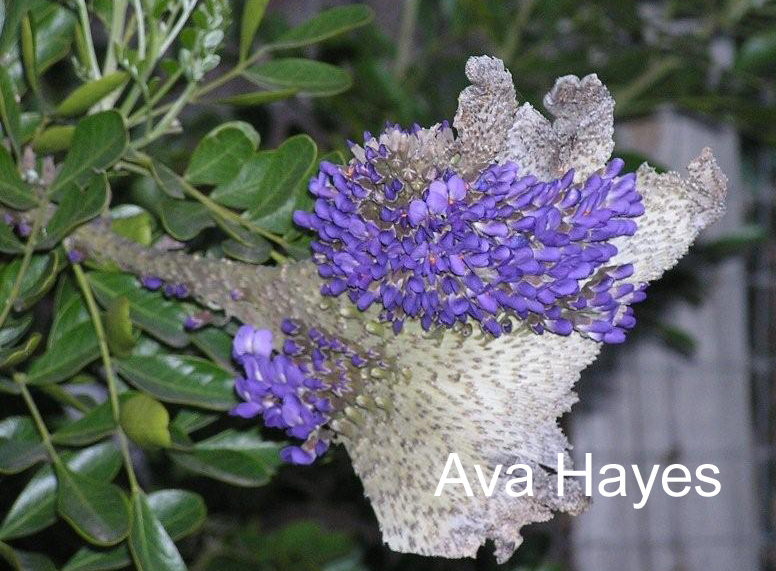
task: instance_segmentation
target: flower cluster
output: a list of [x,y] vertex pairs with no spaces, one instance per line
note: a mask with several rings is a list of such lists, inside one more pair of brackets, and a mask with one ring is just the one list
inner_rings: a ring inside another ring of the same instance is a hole
[[629,305],[646,297],[642,289],[626,281],[633,271],[632,265],[609,263],[618,251],[612,240],[636,233],[636,218],[644,212],[634,173],[622,174],[623,160],[615,159],[582,182],[575,183],[573,169],[555,180],[541,181],[512,162],[487,166],[470,181],[451,168],[435,169],[419,185],[417,177],[410,185],[400,172],[400,164],[383,141],[397,136],[416,137],[417,129],[405,132],[391,125],[379,139],[366,134],[364,148],[356,147],[355,158],[344,168],[324,161],[308,188],[316,198],[313,212],[296,211],[294,222],[319,234],[312,246],[320,277],[326,280],[321,293],[334,296],[346,293],[362,312],[375,303],[382,304],[381,319],[392,322],[395,333],[401,330],[405,318],[419,319],[424,329],[474,321],[495,338],[512,330],[514,319],[540,334],[546,331],[568,336],[573,330],[598,341],[618,344],[635,322]]
[[189,289],[187,284],[167,282],[156,276],[142,276],[140,280],[141,285],[147,289],[154,291],[161,289],[165,296],[172,298],[183,299],[187,298],[189,295]]
[[284,429],[288,436],[300,440],[302,444],[285,447],[280,453],[283,460],[296,464],[310,464],[328,449],[333,434],[337,432],[349,433],[360,417],[359,408],[367,404],[362,390],[370,377],[384,379],[388,377],[387,366],[373,354],[357,352],[340,339],[314,328],[307,329],[293,320],[285,319],[280,326],[285,338],[280,352],[273,352],[273,336],[270,330],[253,328],[244,324],[238,331],[233,342],[233,357],[242,367],[244,375],[235,380],[237,394],[244,401],[232,409],[232,414],[246,418],[262,415],[265,427]]

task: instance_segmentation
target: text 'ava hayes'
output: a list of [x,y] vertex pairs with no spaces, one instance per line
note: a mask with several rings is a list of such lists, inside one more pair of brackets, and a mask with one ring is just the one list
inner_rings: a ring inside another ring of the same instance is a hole
[[[643,509],[658,479],[665,493],[672,497],[683,497],[694,491],[700,496],[710,498],[720,494],[721,482],[708,474],[719,475],[719,470],[714,464],[702,464],[695,469],[694,478],[690,469],[680,464],[671,464],[661,470],[661,465],[653,465],[649,473],[643,473],[637,465],[631,465],[629,470],[618,464],[607,464],[598,471],[604,477],[598,484],[597,493],[604,497],[627,496],[632,486],[626,482],[632,478],[636,481],[638,501],[633,504],[635,509]],[[533,469],[527,464],[514,464],[506,468],[500,463],[492,471],[477,464],[472,465],[476,475],[474,488],[469,477],[469,471],[465,470],[457,453],[450,453],[434,494],[439,497],[444,493],[460,493],[461,487],[467,496],[471,497],[481,492],[475,487],[478,483],[485,497],[490,497],[495,493],[504,493],[511,497],[533,496]],[[578,477],[584,480],[586,497],[593,496],[593,482],[592,453],[585,453],[585,469],[573,470],[564,466],[564,454],[558,453],[557,460],[555,493],[563,498],[566,479]]]

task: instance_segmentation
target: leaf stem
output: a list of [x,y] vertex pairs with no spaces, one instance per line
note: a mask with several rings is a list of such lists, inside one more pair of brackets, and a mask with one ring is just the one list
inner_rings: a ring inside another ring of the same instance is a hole
[[31,260],[46,213],[46,207],[42,204],[36,212],[31,232],[26,243],[19,271],[13,284],[11,290],[0,315],[0,327],[1,329],[9,315],[20,292],[22,283],[30,264]]
[[101,75],[92,38],[89,16],[85,0],[76,0],[77,8],[78,6],[79,17],[81,21],[81,26],[86,44],[93,79],[99,79]]
[[13,375],[13,379],[18,386],[22,396],[32,416],[37,429],[41,438],[42,442],[48,453],[52,462],[56,465],[61,465],[61,460],[52,443],[51,436],[35,403],[27,387],[25,375],[18,373]]
[[151,131],[138,140],[132,143],[133,149],[142,148],[155,140],[164,134],[169,126],[192,97],[196,89],[196,83],[189,83],[172,106],[171,106],[167,112]]
[[137,480],[129,451],[128,440],[120,424],[120,404],[116,381],[104,328],[100,314],[90,285],[80,264],[76,263],[72,265],[76,280],[84,296],[95,330],[97,337],[106,378],[114,421],[116,425],[116,432],[131,490],[134,493],[141,490]]

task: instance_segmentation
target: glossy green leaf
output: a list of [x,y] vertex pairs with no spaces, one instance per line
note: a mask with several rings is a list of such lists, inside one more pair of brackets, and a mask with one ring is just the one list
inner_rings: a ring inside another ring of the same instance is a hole
[[57,509],[60,515],[85,539],[93,544],[106,546],[114,545],[126,537],[129,532],[129,522],[130,518],[129,503],[123,491],[117,485],[72,470],[64,465],[54,465],[58,483],[57,490]]
[[207,412],[197,409],[184,408],[179,410],[172,422],[170,426],[187,434],[208,426],[220,418],[220,414],[217,413]]
[[209,209],[199,202],[186,200],[164,199],[160,201],[160,216],[166,231],[174,238],[181,241],[187,241],[192,239],[205,229],[216,226]]
[[142,447],[169,447],[171,443],[169,428],[170,417],[166,408],[158,401],[145,394],[136,394],[121,403],[121,413],[120,420],[122,428],[129,438]]
[[123,274],[100,272],[92,272],[87,275],[99,302],[105,307],[113,299],[119,296],[126,296],[130,303],[130,316],[134,324],[164,342],[175,347],[182,347],[188,344],[188,336],[182,326],[189,312],[183,304],[166,299],[159,293],[151,292],[142,288],[133,276]]
[[232,375],[216,365],[204,359],[187,355],[154,355],[152,356],[134,356],[117,360],[118,371],[132,385],[162,401],[196,406],[213,410],[227,410],[236,404],[234,393]]
[[118,296],[108,304],[105,322],[105,326],[107,338],[111,354],[120,357],[124,357],[130,355],[136,343],[136,338],[133,332],[132,325],[130,318],[130,304],[128,298],[124,296]]
[[167,452],[175,462],[193,472],[238,486],[251,487],[259,486],[267,483],[280,463],[278,443],[266,442],[261,439],[257,431],[240,432],[230,429],[198,443],[191,452]]
[[205,327],[190,334],[192,342],[211,359],[222,366],[225,370],[230,370],[232,366],[232,337],[226,333],[223,329],[216,327]]
[[4,223],[0,223],[0,252],[8,254],[18,254],[22,252],[24,248],[23,244],[19,240],[13,232],[10,226]]
[[251,47],[253,40],[264,15],[265,10],[269,0],[246,0],[244,4],[241,21],[239,55],[241,60],[245,59]]
[[110,189],[105,175],[94,176],[84,191],[76,185],[63,189],[61,200],[54,214],[46,226],[46,238],[42,241],[41,246],[46,247],[52,247],[68,235],[73,229],[97,216],[104,211],[110,201]]
[[30,0],[16,0],[5,3],[4,11],[5,11],[2,21],[2,30],[0,33],[0,55],[4,55],[8,52],[10,47],[14,44],[18,36],[19,30],[19,25],[22,18],[31,5]]
[[27,184],[23,182],[12,158],[8,151],[4,147],[0,145],[0,201],[13,208],[23,210],[31,208],[37,204],[36,200],[31,189]]
[[36,133],[42,121],[42,116],[39,112],[29,111],[27,112],[22,112],[20,119],[21,129],[20,135],[23,143],[28,143]]
[[179,199],[183,199],[186,195],[183,184],[179,176],[171,169],[159,161],[154,160],[152,174],[157,183],[158,187],[166,194],[172,198]]
[[151,509],[172,539],[177,540],[187,536],[197,531],[204,521],[207,511],[204,499],[198,494],[186,490],[172,489],[155,491],[148,495],[147,499]]
[[65,267],[65,257],[62,250],[53,250],[45,259],[46,263],[42,273],[37,278],[34,282],[24,288],[23,293],[18,297],[15,307],[18,310],[28,309],[37,303],[56,283],[59,272]]
[[[200,527],[206,515],[206,506],[200,495],[188,491],[171,489],[158,491],[148,495],[147,499],[149,506],[171,538],[177,540],[191,534]],[[126,544],[121,545],[107,550],[98,550],[87,547],[83,547],[67,562],[61,571],[109,571],[124,568],[130,564],[130,554]]]
[[27,372],[29,385],[44,385],[56,383],[66,380],[79,372],[87,365],[99,357],[99,347],[94,327],[91,320],[74,326],[65,332],[62,337],[41,355],[33,360]]
[[65,274],[60,280],[54,298],[54,317],[48,334],[47,347],[51,348],[69,332],[74,326],[90,321],[90,315],[80,292],[74,285],[69,276]]
[[14,347],[0,349],[0,369],[6,369],[14,367],[23,362],[35,351],[41,340],[42,336],[39,332],[35,332],[22,343]]
[[284,89],[277,89],[253,92],[249,93],[244,93],[216,100],[216,103],[224,104],[239,107],[251,107],[285,99],[292,97],[299,92],[299,88],[288,88]]
[[335,7],[321,12],[309,20],[285,33],[275,42],[274,47],[297,47],[307,45],[321,41],[364,25],[371,21],[373,17],[373,12],[368,6],[355,4],[346,6]]
[[[65,425],[52,434],[52,440],[55,444],[75,446],[81,446],[95,442],[110,435],[115,428],[111,403],[107,401],[91,409],[80,418]],[[120,396],[122,401],[132,395],[124,393]]]
[[221,244],[224,254],[234,259],[244,262],[254,264],[261,264],[269,260],[272,247],[268,241],[260,237],[257,237],[251,245],[246,245],[231,239],[225,241]]
[[132,524],[128,544],[134,561],[138,571],[186,571],[187,569],[172,539],[163,526],[159,519],[150,507],[148,499],[142,492],[136,492],[132,498]]
[[5,67],[0,66],[0,120],[2,120],[3,127],[10,140],[12,148],[16,151],[17,158],[20,154],[20,133],[21,129],[20,116],[20,111],[17,92],[13,81]]
[[137,205],[125,204],[111,209],[111,228],[114,232],[127,239],[145,246],[149,246],[153,240],[153,231],[155,226],[153,217],[145,210]]
[[20,32],[21,38],[20,43],[22,55],[22,62],[25,74],[25,78],[33,91],[37,92],[39,88],[38,81],[39,74],[37,69],[36,46],[36,34],[34,18],[28,13],[21,19]]
[[56,568],[51,560],[43,554],[16,549],[7,544],[0,542],[0,554],[12,567],[16,571],[56,571]]
[[210,198],[228,207],[244,210],[254,206],[259,199],[262,191],[262,182],[275,151],[261,151],[243,163],[237,175],[226,183],[215,187],[211,193]]
[[193,153],[185,173],[186,180],[194,184],[222,184],[234,177],[238,172],[243,162],[249,159],[255,151],[259,142],[259,135],[251,125],[241,121],[233,121],[221,125],[213,130],[200,141]]
[[[30,535],[47,527],[57,520],[56,505],[56,497],[57,481],[51,466],[47,465],[39,470],[19,494],[0,525],[0,539],[7,540]],[[74,454],[63,455],[66,465],[72,471],[98,480],[109,481],[115,477],[121,465],[120,453],[112,442],[105,442],[82,450]]]
[[129,78],[129,74],[123,71],[116,71],[80,86],[70,93],[55,109],[56,114],[64,116],[72,116],[79,115],[86,111],[105,97],[126,83]]
[[42,460],[47,459],[47,455],[33,421],[29,416],[9,416],[0,421],[0,474],[9,474],[19,472]]
[[[39,73],[43,73],[55,63],[68,55],[77,19],[74,12],[63,6],[51,2],[42,3],[34,10],[35,22],[35,30],[36,66]],[[8,67],[9,73],[19,87],[23,87],[22,82],[23,72],[21,58],[15,57]],[[10,51],[15,52],[15,47]]]
[[306,135],[296,135],[286,140],[276,151],[263,178],[261,192],[255,205],[249,212],[249,218],[258,225],[275,230],[282,225],[271,222],[271,217],[277,218],[279,213],[286,219],[289,226],[296,195],[300,192],[305,191],[308,181],[316,165],[317,148],[311,138]]
[[100,172],[105,170],[121,157],[128,143],[128,136],[121,114],[114,110],[109,110],[86,117],[79,122],[75,129],[70,148],[60,171],[52,184],[51,193],[55,193],[71,185],[84,186],[91,178],[95,171]]
[[252,67],[244,72],[245,77],[253,82],[263,86],[296,89],[301,93],[318,96],[333,95],[344,91],[351,87],[352,83],[350,76],[345,70],[327,63],[299,58],[278,58]]
[[29,328],[33,321],[33,316],[30,314],[26,314],[16,319],[7,319],[2,329],[0,329],[0,347],[8,346],[19,340]]
[[71,145],[75,131],[75,127],[71,125],[55,125],[44,130],[33,139],[32,144],[33,148],[37,153],[44,154],[51,154],[68,149]]
[[[23,300],[26,295],[39,291],[41,282],[46,281],[52,267],[52,256],[45,254],[33,256],[28,268],[21,281],[20,294],[17,298],[14,307],[19,310],[24,304],[19,300]],[[0,307],[3,307],[11,292],[12,287],[17,277],[21,264],[21,259],[18,257],[12,261],[0,270]]]

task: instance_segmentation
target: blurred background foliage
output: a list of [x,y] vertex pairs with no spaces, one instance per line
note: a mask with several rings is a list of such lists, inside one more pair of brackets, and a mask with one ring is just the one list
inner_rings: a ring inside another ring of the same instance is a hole
[[[468,55],[486,53],[503,58],[516,81],[519,98],[541,109],[541,98],[559,75],[597,73],[615,94],[617,121],[644,116],[667,104],[711,122],[732,122],[739,130],[750,162],[776,148],[776,2],[748,0],[589,1],[585,0],[375,0],[368,6],[345,2],[237,0],[73,0],[6,0],[0,37],[0,113],[6,145],[0,150],[0,196],[7,225],[0,225],[0,392],[0,565],[22,570],[178,569],[246,571],[496,569],[548,571],[567,568],[567,519],[529,528],[525,544],[509,563],[499,568],[486,548],[476,561],[446,561],[394,553],[382,547],[376,521],[344,451],[336,450],[312,468],[279,466],[278,435],[223,415],[234,402],[229,345],[234,326],[181,300],[142,290],[136,279],[86,261],[69,268],[61,241],[78,225],[110,208],[115,231],[139,243],[262,264],[306,257],[309,238],[291,226],[290,212],[310,205],[305,184],[321,157],[344,161],[347,140],[380,130],[384,122],[431,124],[453,117]],[[693,336],[664,324],[660,317],[674,298],[703,302],[697,267],[746,252],[765,237],[754,225],[700,247],[650,290],[649,301],[637,309],[641,335],[656,335],[680,353],[692,354]],[[619,147],[631,170],[649,158]],[[208,325],[194,332],[182,327],[188,316]],[[48,220],[35,214],[57,212]]]

